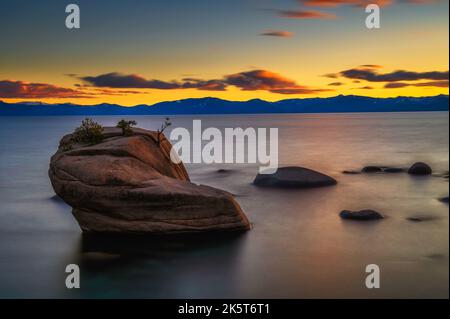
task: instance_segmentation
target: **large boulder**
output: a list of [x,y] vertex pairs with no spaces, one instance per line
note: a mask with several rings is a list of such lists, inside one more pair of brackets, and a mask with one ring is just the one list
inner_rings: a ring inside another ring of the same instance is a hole
[[123,137],[120,130],[115,128],[104,128],[104,141],[95,145],[70,144],[73,136],[67,135],[62,139],[57,153],[51,158],[49,176],[53,187],[57,195],[73,208],[72,212],[84,233],[160,234],[211,231],[250,230],[249,221],[232,195],[224,191],[210,187],[191,183],[187,172],[183,164],[175,164],[170,159],[171,144],[163,135],[159,144],[156,132],[134,128],[132,136]]
[[425,163],[419,162],[414,164],[409,168],[408,173],[412,175],[430,175],[432,174],[432,170],[430,166]]
[[309,188],[336,185],[337,181],[331,177],[309,169],[300,167],[286,167],[282,168],[279,168],[276,173],[270,174],[258,174],[254,180],[253,184],[257,186],[268,187],[293,188]]

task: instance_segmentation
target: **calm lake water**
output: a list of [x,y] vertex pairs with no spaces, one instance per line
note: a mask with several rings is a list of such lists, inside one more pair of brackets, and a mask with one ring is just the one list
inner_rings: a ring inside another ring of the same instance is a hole
[[[83,236],[67,205],[52,199],[53,193],[47,174],[49,158],[56,150],[60,137],[78,127],[82,117],[9,117],[0,119],[0,298],[26,297],[87,298],[407,298],[449,298],[449,208],[436,199],[449,195],[449,182],[441,177],[412,177],[406,174],[344,175],[343,170],[359,169],[368,164],[407,167],[418,160],[429,163],[438,174],[449,170],[449,120],[447,112],[439,113],[213,116],[201,116],[204,127],[279,127],[281,165],[298,165],[314,169],[335,177],[339,183],[336,187],[306,190],[280,190],[255,188],[251,183],[258,171],[256,165],[187,165],[193,181],[224,189],[237,195],[237,199],[253,224],[253,229],[245,234],[226,236],[192,236],[180,238],[94,238]],[[387,218],[378,222],[361,223],[341,220],[338,213],[344,209],[356,210],[369,208],[382,212]],[[81,290],[65,289],[65,266],[71,263],[79,264],[81,269]],[[365,286],[365,266],[376,263],[381,269],[381,290],[368,290]],[[160,117],[134,117],[142,128],[157,129],[164,120]],[[173,126],[192,127],[192,117],[172,117]],[[117,123],[117,117],[95,117],[105,126]],[[430,221],[415,223],[406,219],[415,216],[432,217]],[[231,169],[227,174],[218,174],[217,169]]]

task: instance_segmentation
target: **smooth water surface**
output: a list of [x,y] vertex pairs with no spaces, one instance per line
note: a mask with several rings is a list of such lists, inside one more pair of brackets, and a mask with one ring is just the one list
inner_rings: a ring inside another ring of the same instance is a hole
[[[447,112],[435,113],[284,115],[207,116],[194,117],[201,120],[204,127],[277,127],[280,135],[280,164],[304,166],[332,176],[338,180],[338,186],[308,190],[282,190],[257,188],[251,184],[258,171],[257,165],[187,165],[192,181],[224,189],[233,193],[253,224],[253,229],[245,234],[161,238],[103,238],[83,236],[67,205],[52,198],[53,193],[47,174],[49,158],[55,152],[60,138],[82,122],[80,117],[0,117],[0,297],[115,298],[356,298],[449,298],[449,206],[436,199],[449,195],[449,180],[438,176],[413,177],[406,174],[344,175],[342,170],[358,170],[367,164],[406,167],[417,161],[428,162],[438,174],[449,170],[449,121]],[[344,209],[375,209],[388,217],[380,222],[361,223],[341,220],[338,213]],[[65,266],[71,262],[81,266],[81,290],[68,290],[65,286]],[[378,264],[381,269],[381,290],[368,290],[365,286],[365,269],[367,264]],[[140,116],[135,118],[142,128],[157,129],[164,118]],[[192,116],[172,117],[173,127],[192,127]],[[114,125],[119,117],[96,117],[104,125]],[[407,217],[424,216],[432,219],[424,222],[410,222]],[[227,173],[218,173],[217,169],[229,169]]]

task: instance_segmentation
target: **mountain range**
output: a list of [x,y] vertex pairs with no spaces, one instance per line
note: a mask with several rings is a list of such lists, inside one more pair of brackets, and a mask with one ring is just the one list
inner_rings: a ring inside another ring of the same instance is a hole
[[288,99],[275,102],[270,102],[258,99],[246,101],[230,101],[214,98],[185,99],[176,101],[162,102],[151,105],[138,105],[131,108],[113,104],[101,104],[85,106],[68,103],[58,104],[48,104],[36,102],[7,103],[0,100],[0,116],[39,116],[72,115],[88,116],[97,115],[157,115],[210,114],[260,114],[293,113],[345,113],[368,112],[410,112],[449,111],[449,95],[440,95],[429,97],[412,97],[376,98],[350,95],[346,96],[340,95],[335,97],[327,98]]

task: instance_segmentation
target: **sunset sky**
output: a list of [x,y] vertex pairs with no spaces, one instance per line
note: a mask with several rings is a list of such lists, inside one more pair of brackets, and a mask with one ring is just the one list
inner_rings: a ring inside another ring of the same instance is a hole
[[[101,1],[97,0],[51,1],[0,0],[0,99],[7,102],[28,101],[41,101],[51,103],[70,102],[80,104],[116,103],[123,105],[151,104],[162,101],[211,96],[231,100],[247,100],[257,98],[273,101],[290,98],[327,97],[342,94],[380,97],[397,96],[427,96],[448,93],[449,29],[448,1],[432,0],[206,0],[155,0]],[[371,31],[365,27],[365,3],[377,3],[381,4],[381,29]],[[81,30],[70,30],[65,27],[65,6],[70,3],[79,4],[81,11]]]

